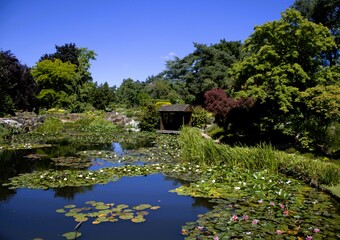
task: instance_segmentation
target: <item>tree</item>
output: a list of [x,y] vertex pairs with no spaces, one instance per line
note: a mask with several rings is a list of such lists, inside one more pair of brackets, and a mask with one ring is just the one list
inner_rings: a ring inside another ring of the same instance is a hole
[[304,16],[309,20],[316,23],[320,23],[329,28],[335,39],[337,46],[328,52],[326,57],[329,62],[330,66],[337,64],[339,64],[340,48],[340,0],[296,0],[294,3],[293,8],[297,10]]
[[139,105],[138,93],[144,88],[143,84],[137,80],[137,81],[132,80],[134,79],[129,78],[128,79],[124,79],[121,85],[117,90],[116,96],[119,103],[124,104],[128,107],[133,107]]
[[37,63],[32,69],[32,74],[40,90],[38,97],[41,106],[48,108],[58,106],[67,107],[67,103],[70,96],[75,94],[75,90],[77,85],[77,79],[76,66],[68,62],[65,63],[58,59],[53,60],[55,61],[48,60],[44,60]]
[[36,100],[35,95],[37,91],[36,85],[31,75],[30,70],[26,65],[22,65],[16,57],[9,51],[2,51],[1,49],[0,54],[0,115],[7,113],[13,113],[14,109],[23,110],[27,110],[32,111],[36,106]]
[[109,108],[110,104],[113,104],[116,100],[115,86],[111,88],[109,86],[107,82],[103,83],[105,84],[101,84],[98,86],[96,82],[94,85],[94,87],[91,93],[90,101],[95,108],[102,110]]
[[50,60],[53,61],[56,59],[58,59],[65,63],[68,62],[75,65],[77,68],[79,65],[79,61],[78,59],[81,52],[81,49],[77,48],[75,44],[73,43],[69,43],[71,44],[65,44],[61,46],[55,45],[56,51],[55,53],[49,54],[45,54],[40,58],[39,62],[46,60]]
[[[311,88],[321,85],[327,85],[327,81],[319,75],[325,70],[323,54],[336,46],[333,37],[327,28],[321,25],[313,23],[302,17],[300,13],[293,9],[289,9],[282,14],[281,20],[266,23],[263,25],[255,28],[255,32],[246,40],[244,50],[245,57],[239,62],[233,65],[229,73],[232,84],[230,93],[234,92],[233,97],[237,98],[241,97],[245,98],[249,97],[253,97],[256,102],[255,105],[257,109],[258,118],[264,131],[270,131],[281,128],[286,133],[297,136],[305,126],[306,118],[310,116],[308,113],[308,106],[302,101],[304,92]],[[320,121],[319,126],[325,126]]]
[[182,59],[176,58],[173,60],[167,62],[167,69],[164,73],[165,77],[166,78],[179,83],[181,85],[185,84],[183,96],[187,96],[185,101],[202,105],[204,102],[204,92],[216,88],[223,88],[225,84],[226,73],[229,67],[239,59],[241,55],[241,42],[228,42],[222,39],[220,43],[209,46],[202,44],[194,43],[195,51]]

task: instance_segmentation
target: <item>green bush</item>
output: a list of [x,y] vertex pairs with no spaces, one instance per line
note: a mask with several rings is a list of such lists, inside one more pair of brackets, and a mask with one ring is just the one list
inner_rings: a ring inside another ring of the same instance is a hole
[[160,116],[158,110],[157,110],[155,105],[149,104],[144,109],[139,125],[138,125],[141,131],[147,131],[152,132],[159,128],[160,120]]
[[193,127],[201,128],[202,129],[206,128],[207,125],[212,122],[212,114],[203,108],[199,106],[193,108],[192,119],[191,117],[192,121],[191,123]]

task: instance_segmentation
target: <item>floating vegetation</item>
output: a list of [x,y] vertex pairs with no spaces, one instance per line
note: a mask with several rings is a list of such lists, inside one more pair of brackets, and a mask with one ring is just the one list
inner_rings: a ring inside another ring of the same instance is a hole
[[197,221],[187,223],[182,229],[182,234],[189,239],[201,239],[202,237],[220,239],[247,239],[274,238],[305,239],[309,236],[315,239],[336,239],[340,237],[340,218],[329,196],[316,190],[299,181],[275,174],[271,174],[265,171],[257,172],[246,171],[241,169],[234,169],[222,179],[216,180],[211,178],[198,181],[178,188],[172,191],[182,195],[189,195],[195,197],[201,197],[212,198],[211,202],[215,203],[214,209],[206,214],[200,215]]
[[56,170],[38,171],[30,173],[22,174],[12,178],[10,178],[8,183],[4,183],[3,186],[9,187],[9,189],[24,188],[38,189],[59,188],[69,186],[88,186],[96,184],[105,184],[109,182],[116,181],[122,176],[131,176],[146,175],[155,173],[165,171],[169,166],[162,164],[151,164],[153,165],[138,166],[130,165],[118,167],[104,168],[97,171],[73,170]]
[[62,236],[69,240],[73,240],[76,239],[82,235],[80,232],[69,232],[62,235]]
[[145,216],[150,213],[144,210],[148,209],[152,210],[156,210],[160,208],[160,206],[153,206],[149,204],[142,204],[135,206],[130,209],[128,205],[124,204],[115,205],[114,203],[108,203],[92,201],[87,201],[85,204],[89,206],[78,208],[74,205],[67,205],[61,209],[57,209],[56,212],[65,214],[66,217],[73,217],[76,222],[85,222],[89,220],[92,221],[92,224],[99,224],[105,222],[116,222],[120,220],[129,220],[134,223],[140,223],[146,221]]
[[48,156],[45,154],[30,154],[28,155],[27,155],[24,157],[32,160],[40,160],[40,159]]
[[87,168],[93,165],[92,162],[85,158],[83,158],[68,156],[70,157],[65,157],[51,158],[51,159],[54,163],[55,166],[70,167],[70,168],[81,169]]

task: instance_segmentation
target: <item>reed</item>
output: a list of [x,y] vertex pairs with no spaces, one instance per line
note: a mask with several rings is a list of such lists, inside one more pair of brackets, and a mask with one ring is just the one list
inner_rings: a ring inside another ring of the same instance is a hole
[[308,182],[312,182],[318,184],[324,184],[328,185],[340,183],[340,167],[333,163],[320,160],[312,160],[300,155],[289,154],[287,153],[275,150],[271,145],[265,144],[260,144],[255,147],[231,147],[227,145],[217,144],[211,139],[206,139],[202,137],[199,129],[187,127],[183,127],[181,131],[179,141],[181,149],[181,157],[182,161],[187,161],[195,164],[206,165],[224,165],[230,168],[239,167],[247,169],[260,170],[266,169],[267,170],[274,173],[282,172],[302,179]]

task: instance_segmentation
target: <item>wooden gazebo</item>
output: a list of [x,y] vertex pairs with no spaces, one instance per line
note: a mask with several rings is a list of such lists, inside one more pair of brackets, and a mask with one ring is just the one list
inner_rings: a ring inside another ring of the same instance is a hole
[[172,105],[164,105],[159,108],[160,116],[160,131],[158,132],[169,133],[178,133],[180,129],[183,125],[190,125],[191,123],[192,107],[188,104],[176,104]]

